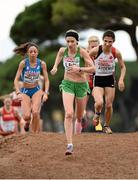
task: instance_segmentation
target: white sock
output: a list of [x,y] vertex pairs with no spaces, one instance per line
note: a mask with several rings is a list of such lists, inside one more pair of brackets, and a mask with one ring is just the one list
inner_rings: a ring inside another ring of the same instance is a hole
[[72,145],[74,144],[70,143],[66,146],[74,146]]

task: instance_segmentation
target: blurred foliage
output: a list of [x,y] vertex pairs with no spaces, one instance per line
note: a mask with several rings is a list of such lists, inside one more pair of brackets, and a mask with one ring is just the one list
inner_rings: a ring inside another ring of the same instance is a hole
[[54,0],[42,0],[44,1],[39,1],[39,2],[32,5],[33,6],[26,7],[25,11],[19,14],[15,20],[15,24],[12,26],[10,35],[13,40],[16,44],[18,44],[29,41],[33,41],[37,43],[41,43],[45,41],[46,40],[50,40],[55,39],[57,38],[57,34],[60,34],[61,31],[62,30],[57,27],[55,28],[53,24],[51,23],[52,11],[52,3],[56,1]]
[[[138,63],[136,62],[125,62],[127,70],[125,81],[127,89],[131,89],[130,88],[132,84],[131,85],[132,80],[131,82],[132,78],[134,78],[134,77],[138,78],[138,72],[137,74],[138,70]],[[119,67],[117,62],[116,67],[116,76],[118,77],[120,73]]]
[[13,81],[15,76],[19,61],[19,57],[17,56],[15,56],[9,59],[4,63],[1,64],[0,69],[0,89],[1,95],[6,94],[12,91],[13,89]]
[[[85,9],[81,6],[76,6],[76,3],[75,5],[74,0],[69,0],[71,1],[65,0],[61,0],[59,1],[55,1],[57,2],[53,3],[52,8],[53,6],[52,16],[53,14],[52,19],[52,23],[56,25],[60,24],[60,25],[62,24],[65,28],[66,24],[67,26],[74,25],[74,23],[78,21],[79,20],[81,15],[85,12]],[[65,18],[65,22],[64,20]],[[74,18],[71,18],[72,17]]]

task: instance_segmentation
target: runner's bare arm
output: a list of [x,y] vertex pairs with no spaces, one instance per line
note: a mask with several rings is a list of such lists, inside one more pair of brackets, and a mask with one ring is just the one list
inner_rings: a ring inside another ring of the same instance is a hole
[[54,65],[51,71],[50,71],[52,75],[56,74],[58,66],[61,61],[62,60],[65,49],[64,47],[61,47],[58,52],[56,58]]
[[122,58],[122,56],[119,50],[116,49],[116,55],[118,62],[118,63],[120,67],[120,75],[118,83],[118,87],[120,91],[123,91],[125,89],[124,78],[125,80],[126,71],[126,67],[124,62]]
[[95,71],[95,67],[93,61],[92,62],[91,58],[88,53],[85,49],[81,48],[80,51],[81,56],[83,57],[86,65],[86,67],[81,67],[80,71],[84,72],[83,71],[85,72],[92,73],[96,72]]
[[90,57],[93,59],[95,58],[93,57],[96,57],[98,53],[99,47],[96,47],[92,48],[89,52]]
[[22,71],[25,65],[25,64],[24,60],[22,60],[19,65],[16,75],[14,80],[14,84],[16,92],[17,93],[21,92],[20,91],[19,86],[19,82]]
[[21,117],[16,108],[14,108],[14,114],[18,122],[22,121],[21,120]]
[[41,62],[42,66],[42,70],[44,79],[45,86],[44,84],[45,89],[45,93],[43,99],[45,102],[48,98],[49,90],[49,85],[50,85],[48,76],[46,63],[43,61]]

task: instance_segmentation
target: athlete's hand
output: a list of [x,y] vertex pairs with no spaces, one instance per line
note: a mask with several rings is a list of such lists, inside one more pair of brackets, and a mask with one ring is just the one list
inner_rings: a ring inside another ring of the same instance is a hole
[[125,87],[124,81],[120,79],[119,79],[118,83],[118,87],[121,92],[124,91]]
[[68,67],[68,71],[72,73],[77,72],[79,72],[80,69],[81,68],[75,65],[73,65]]
[[55,75],[57,71],[57,68],[55,67],[54,66],[50,72],[52,75]]
[[22,93],[18,93],[20,94],[17,94],[17,99],[21,101],[22,101]]
[[49,94],[45,93],[43,95],[42,103],[43,102],[47,101],[48,97],[48,95]]

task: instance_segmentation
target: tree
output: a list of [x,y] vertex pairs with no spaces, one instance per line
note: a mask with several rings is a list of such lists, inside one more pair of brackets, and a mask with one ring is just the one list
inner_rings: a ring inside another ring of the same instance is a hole
[[123,30],[127,32],[130,36],[132,44],[134,48],[138,59],[138,43],[136,37],[136,29],[138,22],[138,5],[137,0],[118,0],[114,1],[108,0],[69,0],[71,1],[65,0],[42,0],[37,3],[31,6],[26,8],[24,12],[18,15],[13,26],[12,26],[10,35],[13,40],[17,44],[28,41],[29,40],[33,40],[39,43],[45,42],[47,40],[52,40],[50,44],[55,43],[58,37],[63,34],[66,30],[70,28],[74,28],[77,30],[85,30],[91,27],[96,29],[103,30],[107,29],[118,30]]
[[45,41],[46,40],[52,40],[56,39],[59,34],[61,33],[61,29],[59,29],[57,25],[56,29],[55,26],[51,23],[52,13],[52,3],[56,1],[57,0],[44,0],[37,3],[36,3],[29,7],[26,7],[24,12],[20,13],[15,20],[15,22],[11,29],[10,34],[11,37],[16,44],[24,43],[25,42],[29,41],[33,41],[39,44]]
[[[78,7],[83,10],[81,16],[79,16],[76,12],[76,16],[80,17],[79,18],[79,20],[75,22],[74,27],[77,29],[81,29],[79,30],[86,29],[92,27],[96,29],[103,30],[107,29],[118,30],[122,30],[126,31],[129,35],[131,39],[132,45],[134,47],[137,57],[137,61],[138,59],[138,43],[136,37],[136,29],[138,22],[138,5],[137,0],[118,0],[114,1],[108,0],[92,0],[94,1],[88,0],[73,0],[70,2],[74,3],[74,6]],[[56,21],[57,26],[58,25],[62,24],[63,26],[63,22],[66,22],[69,18],[68,14],[62,9],[59,11],[56,10],[62,2],[59,0],[57,0],[54,5],[55,11],[54,9],[53,18],[58,16],[58,19],[60,19],[60,21]],[[70,19],[72,23],[73,22],[74,22],[73,14],[69,16],[72,18]],[[64,0],[64,3],[67,3],[68,0]]]

